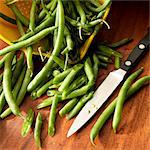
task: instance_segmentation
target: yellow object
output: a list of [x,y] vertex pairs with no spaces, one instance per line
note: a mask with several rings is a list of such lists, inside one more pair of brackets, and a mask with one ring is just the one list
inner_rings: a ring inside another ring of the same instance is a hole
[[[0,18],[0,39],[4,41],[5,42],[10,45],[12,44],[11,41],[14,41],[18,39],[20,35],[19,33],[16,25],[13,25]],[[21,10],[22,14],[29,18],[30,11],[31,5],[32,0],[19,0],[15,3],[20,10]],[[87,40],[83,45],[80,50],[80,59],[84,59],[83,58],[88,50],[95,36],[94,32]],[[13,13],[10,8],[6,5],[6,0],[0,0],[0,12],[1,12],[8,16],[12,18],[16,18],[15,17]],[[104,21],[105,20],[109,12],[110,8],[107,8],[107,9],[103,17]],[[100,0],[101,5],[105,0]],[[36,53],[35,55],[37,55]]]

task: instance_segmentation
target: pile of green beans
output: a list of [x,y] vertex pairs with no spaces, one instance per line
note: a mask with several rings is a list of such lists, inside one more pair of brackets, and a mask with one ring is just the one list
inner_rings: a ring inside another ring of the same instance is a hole
[[[106,42],[93,44],[84,59],[80,60],[79,50],[91,34],[99,31],[104,13],[111,4],[111,0],[107,0],[101,5],[98,0],[81,1],[83,0],[68,1],[58,0],[45,1],[43,0],[33,0],[30,12],[30,18],[28,19],[22,14],[15,3],[10,0],[6,0],[9,7],[16,16],[15,20],[1,13],[0,12],[0,17],[9,22],[17,25],[20,37],[17,41],[12,41],[12,45],[3,48],[0,52],[0,56],[4,55],[0,61],[0,69],[2,69],[0,76],[0,118],[3,119],[12,114],[19,116],[24,120],[21,132],[22,137],[25,137],[29,132],[34,122],[34,111],[30,108],[26,116],[23,116],[20,106],[24,99],[27,92],[32,95],[30,96],[35,100],[47,93],[47,98],[37,105],[37,109],[40,109],[51,106],[50,111],[48,125],[48,135],[54,136],[56,131],[56,125],[57,113],[62,117],[66,117],[68,121],[79,113],[82,108],[93,96],[95,89],[95,84],[100,69],[107,69],[107,65],[114,63],[115,68],[120,68],[122,55],[120,52],[116,51],[117,48],[131,41],[129,38],[110,44]],[[105,122],[114,111],[113,127],[115,132],[120,122],[124,101],[137,91],[145,82],[150,80],[150,76],[141,78],[130,87],[132,80],[136,78],[141,73],[143,69],[140,69],[128,78],[122,87],[118,96],[106,109],[102,114],[91,131],[90,139],[92,143]],[[38,112],[36,119],[34,131],[34,137],[36,145],[40,148],[41,144],[42,115]],[[33,56],[36,52],[36,58],[40,56],[43,64],[42,68],[38,73],[36,71],[38,67]],[[59,103],[64,103],[63,107],[59,110],[57,108]],[[4,109],[6,104],[8,108]]]

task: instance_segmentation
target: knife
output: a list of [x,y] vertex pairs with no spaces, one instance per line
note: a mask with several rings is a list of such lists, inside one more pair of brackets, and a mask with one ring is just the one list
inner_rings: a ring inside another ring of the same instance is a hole
[[143,56],[143,54],[149,50],[149,43],[150,45],[149,38],[149,34],[148,32],[145,36],[133,50],[130,54],[126,61],[123,63],[120,69],[110,72],[108,76],[106,78],[98,88],[95,93],[92,99],[88,102],[86,104],[82,109],[74,121],[68,132],[67,137],[69,137],[77,131],[92,117],[103,104],[110,96],[122,81],[129,71],[132,68],[136,65]]

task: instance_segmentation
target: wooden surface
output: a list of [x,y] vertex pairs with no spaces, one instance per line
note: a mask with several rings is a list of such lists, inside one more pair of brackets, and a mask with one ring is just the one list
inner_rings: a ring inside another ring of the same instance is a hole
[[[117,134],[114,134],[111,126],[112,122],[112,118],[109,119],[101,131],[98,138],[95,139],[96,147],[92,146],[89,140],[89,136],[90,130],[94,124],[96,120],[103,110],[110,102],[114,98],[117,93],[117,90],[106,104],[101,108],[90,122],[81,129],[78,133],[67,139],[66,136],[67,132],[73,121],[74,120],[68,121],[64,118],[57,117],[56,134],[53,138],[47,135],[47,126],[48,120],[49,108],[41,110],[44,119],[44,123],[42,131],[42,141],[43,149],[56,150],[90,150],[94,149],[99,150],[139,150],[148,150],[150,146],[150,109],[149,107],[150,103],[149,86],[145,87],[139,92],[134,96],[125,104],[123,112],[123,118],[119,127]],[[111,30],[104,32],[98,36],[97,40],[106,39],[112,42],[121,39],[125,37],[133,37],[134,41],[130,44],[119,49],[124,55],[123,59],[127,58],[127,57],[131,50],[145,34],[148,28],[149,20],[148,2],[114,2],[109,16],[108,21],[111,26]],[[36,149],[33,138],[33,133],[29,134],[26,138],[22,138],[20,134],[22,123],[22,121],[19,117],[10,116],[4,120],[0,120],[0,150],[19,150],[17,149],[26,150],[32,150]],[[145,70],[141,76],[150,75],[150,57],[148,53],[140,63],[135,69],[144,66]],[[21,108],[23,111],[27,112],[28,108],[32,107],[36,112],[35,107],[40,102],[42,98],[36,101],[33,101],[27,96]],[[111,65],[108,70],[101,70],[98,77],[97,85],[99,85],[113,67]]]

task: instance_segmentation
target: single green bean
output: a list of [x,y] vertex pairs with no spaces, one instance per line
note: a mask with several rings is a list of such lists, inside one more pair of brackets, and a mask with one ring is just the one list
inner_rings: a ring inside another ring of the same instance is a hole
[[[46,99],[41,103],[37,106],[37,109],[41,109],[52,105],[52,101],[54,100],[54,97],[50,97]],[[63,100],[61,95],[57,95],[59,96],[59,98],[58,102],[61,102],[65,100]]]
[[[92,144],[94,145],[94,140],[95,138],[99,133],[101,129],[110,116],[112,115],[115,109],[118,98],[117,96],[107,107],[102,113],[99,117],[98,119],[92,128],[90,134],[90,139]],[[150,81],[150,76],[146,76],[144,77],[143,77],[139,79],[134,83],[133,84],[129,89],[127,93],[127,97],[126,95],[125,99],[126,100],[134,94],[149,81]]]
[[82,108],[87,102],[89,100],[93,97],[93,93],[95,92],[91,92],[87,94],[82,97],[77,104],[70,112],[67,116],[68,121],[69,120],[75,116],[75,115],[79,113],[79,112]]
[[14,44],[4,48],[0,51],[0,55],[3,55],[9,52],[15,51],[21,49],[19,48],[27,47],[31,45],[32,45],[46,36],[50,33],[55,29],[58,28],[54,26],[52,27],[47,28],[33,36],[28,39]]
[[76,19],[77,17],[77,15],[72,1],[68,1],[68,5],[70,13],[73,19]]
[[94,55],[93,53],[93,58],[94,64],[93,66],[94,76],[96,80],[98,74],[100,63],[98,58],[95,53]]
[[53,83],[53,84],[57,84],[64,80],[64,77],[65,79],[67,75],[71,72],[72,68],[70,68],[66,70],[61,73],[55,77],[54,76]]
[[121,67],[121,62],[120,57],[115,56],[115,68],[118,69]]
[[78,102],[77,98],[75,98],[71,100],[59,111],[59,115],[62,117],[63,117],[73,109],[74,107]]
[[[30,70],[28,68],[26,71],[25,77],[23,81],[22,86],[17,96],[16,104],[19,106],[22,102],[24,98],[27,91],[27,87],[29,83],[31,80]],[[3,119],[12,113],[11,109],[9,108],[7,108],[0,116],[2,119]]]
[[3,88],[5,97],[8,104],[13,113],[14,114],[18,116],[21,116],[21,113],[19,108],[14,100],[14,97],[11,91],[12,91],[11,88],[12,84],[11,86],[12,83],[11,82],[12,74],[11,65],[14,55],[13,53],[9,53],[6,58],[5,61],[4,69],[3,82]]
[[111,44],[108,44],[109,47],[113,48],[117,48],[129,43],[130,42],[134,39],[129,38],[125,38],[121,40]]
[[90,58],[88,57],[85,62],[84,65],[84,70],[87,76],[89,81],[92,82],[94,81],[94,73],[92,67]]
[[81,64],[77,64],[79,65],[75,65],[72,69],[71,71],[64,80],[58,90],[59,91],[61,92],[69,87],[70,84],[78,72],[82,69],[83,65]]
[[41,149],[41,140],[40,139],[42,127],[42,116],[40,112],[39,112],[36,118],[35,126],[34,133],[34,138],[35,142],[39,149],[40,147]]
[[53,56],[53,58],[54,62],[58,64],[60,68],[64,69],[64,67],[65,65],[63,60],[56,56]]
[[40,97],[42,95],[48,90],[49,86],[51,86],[53,83],[53,79],[52,79],[45,84],[38,90],[37,91],[37,95],[36,93],[37,97]]
[[7,16],[1,12],[0,13],[0,18],[4,19],[6,21],[15,25],[16,25],[16,20]]
[[30,16],[29,29],[32,31],[34,31],[35,27],[35,23],[36,19],[35,21],[36,15],[36,0],[32,0],[32,3],[30,12]]
[[33,122],[34,116],[34,111],[31,109],[29,109],[26,117],[24,120],[24,124],[23,122],[21,133],[22,137],[25,137],[27,135],[31,128]]
[[62,16],[60,17],[59,18],[58,34],[57,38],[56,43],[54,47],[54,49],[52,53],[52,54],[48,60],[46,64],[42,69],[35,77],[30,83],[28,87],[28,91],[33,91],[39,84],[43,78],[43,77],[47,76],[47,75],[49,72],[53,64],[53,59],[52,57],[53,55],[58,56],[61,50],[62,42],[63,44],[64,30],[65,23],[64,20],[64,12],[63,5],[61,0],[58,0],[58,6],[59,16]]
[[54,100],[52,102],[52,106],[50,112],[49,120],[48,127],[48,135],[53,136],[54,136],[55,132],[55,125],[56,115],[56,111],[58,103],[58,100],[59,98],[57,94],[54,96]]
[[125,82],[121,88],[119,93],[118,95],[118,99],[116,105],[115,111],[114,113],[113,122],[112,124],[114,132],[116,133],[116,130],[121,120],[123,106],[125,99],[127,95],[127,93],[133,80],[136,78],[142,73],[143,69],[144,68],[141,68],[135,72],[128,77]]

